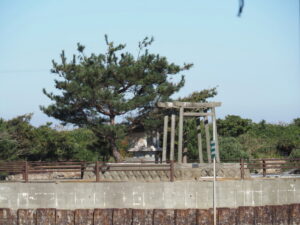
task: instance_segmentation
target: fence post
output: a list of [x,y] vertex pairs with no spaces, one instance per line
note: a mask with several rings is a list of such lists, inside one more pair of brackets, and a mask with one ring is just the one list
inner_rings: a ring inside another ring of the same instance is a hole
[[170,182],[173,182],[174,180],[174,160],[171,160],[170,163]]
[[99,182],[100,181],[99,172],[99,161],[96,161],[95,169],[96,177],[96,182]]
[[28,163],[29,162],[25,161],[25,178],[24,176],[25,180],[25,183],[28,183]]
[[245,175],[244,166],[244,160],[242,157],[240,160],[240,168],[241,172],[240,170],[241,174],[241,179],[244,179],[244,173]]
[[81,172],[81,179],[83,179],[84,175],[84,173],[85,167],[83,162],[79,165],[81,165],[81,170],[80,168]]
[[264,159],[262,160],[263,166],[263,177],[266,177],[266,160]]
[[21,166],[22,170],[22,177],[25,182],[25,172],[26,168],[25,170],[26,165],[25,164],[25,160],[22,167]]

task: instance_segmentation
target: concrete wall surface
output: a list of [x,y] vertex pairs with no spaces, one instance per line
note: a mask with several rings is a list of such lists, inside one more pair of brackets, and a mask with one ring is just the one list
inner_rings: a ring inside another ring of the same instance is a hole
[[[4,208],[0,208],[0,224],[3,225],[87,225],[213,225],[213,209],[124,209],[88,209],[64,210],[47,208],[35,209],[25,209],[13,210]],[[291,204],[293,205],[273,206],[239,207],[240,208],[217,208],[217,225],[300,225],[300,204]]]
[[[0,183],[0,208],[23,209],[49,208],[66,209],[83,209],[106,208],[124,208],[147,209],[207,209],[212,207],[213,197],[213,186],[211,181],[178,181],[176,182],[134,182],[90,183]],[[300,203],[300,179],[278,179],[235,180],[217,181],[217,207],[223,207],[236,208],[240,206],[282,205]]]

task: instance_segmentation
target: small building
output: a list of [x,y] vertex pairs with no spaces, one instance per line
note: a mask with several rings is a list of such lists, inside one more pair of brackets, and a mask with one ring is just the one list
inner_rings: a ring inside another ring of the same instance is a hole
[[133,154],[133,159],[135,159],[147,161],[158,161],[161,157],[161,153],[162,149],[160,148],[159,141],[159,133],[151,135],[143,131],[139,131],[141,132],[136,132],[130,135],[129,140],[130,144],[130,148],[127,151]]

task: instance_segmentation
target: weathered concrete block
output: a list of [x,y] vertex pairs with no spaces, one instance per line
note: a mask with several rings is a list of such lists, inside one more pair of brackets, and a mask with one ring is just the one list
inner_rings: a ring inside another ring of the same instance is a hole
[[236,220],[238,225],[254,225],[255,223],[255,216],[254,207],[253,207],[242,206],[238,208],[237,216]]
[[291,205],[290,206],[290,224],[293,225],[299,225],[300,223],[300,204],[293,204]]
[[213,210],[211,209],[198,209],[197,212],[197,225],[213,225]]
[[179,209],[177,210],[176,211],[176,225],[196,225],[197,223],[196,216],[197,218],[197,213],[196,209],[185,209],[181,210]]
[[236,223],[237,211],[236,209],[226,208],[218,208],[217,211],[217,224],[220,225],[226,225],[230,224],[231,225],[235,225]]
[[10,209],[4,208],[0,208],[0,225],[17,225],[17,216],[16,211]]
[[149,209],[150,210],[138,209],[133,209],[132,215],[133,213],[132,221],[132,225],[152,225],[153,223],[153,210]]
[[93,225],[93,210],[89,209],[77,209],[79,210],[75,210],[75,225]]
[[135,175],[136,179],[140,181],[141,180],[143,180],[143,178],[140,171],[133,171],[134,175]]
[[259,207],[255,207],[254,212],[255,210],[255,224],[258,225],[272,225],[273,223],[274,211],[274,207],[270,206],[257,206]]
[[153,225],[162,225],[160,224],[169,225],[174,225],[175,223],[175,210],[171,209],[155,209],[154,212],[153,220]]
[[55,214],[56,210],[55,209],[41,208],[36,210],[36,218],[37,220],[36,225],[55,225]]
[[113,209],[95,209],[94,212],[94,225],[113,225]]
[[123,181],[128,181],[129,180],[127,176],[125,171],[120,171],[119,174],[120,172],[120,176],[121,176]]
[[131,225],[132,223],[132,209],[114,209],[113,212],[113,225]]
[[274,206],[274,211],[273,224],[280,225],[289,225],[290,208],[290,206],[288,205],[283,205],[281,206]]
[[36,225],[36,210],[32,209],[19,209],[17,213],[18,215],[18,225]]
[[56,225],[74,225],[74,211],[72,210],[56,210]]

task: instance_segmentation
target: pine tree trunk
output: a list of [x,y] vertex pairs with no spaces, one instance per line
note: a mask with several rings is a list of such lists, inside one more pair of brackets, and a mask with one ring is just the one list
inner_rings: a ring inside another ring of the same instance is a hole
[[[113,137],[112,139],[111,137],[110,142],[112,149],[113,156],[116,161],[116,162],[120,162],[122,158],[120,153],[118,149],[116,143],[116,141]],[[111,126],[114,126],[115,124],[115,117],[113,116],[110,117],[110,122]]]
[[114,140],[112,142],[114,143],[111,143],[113,156],[116,161],[116,162],[120,162],[122,158],[120,152],[118,150]]

